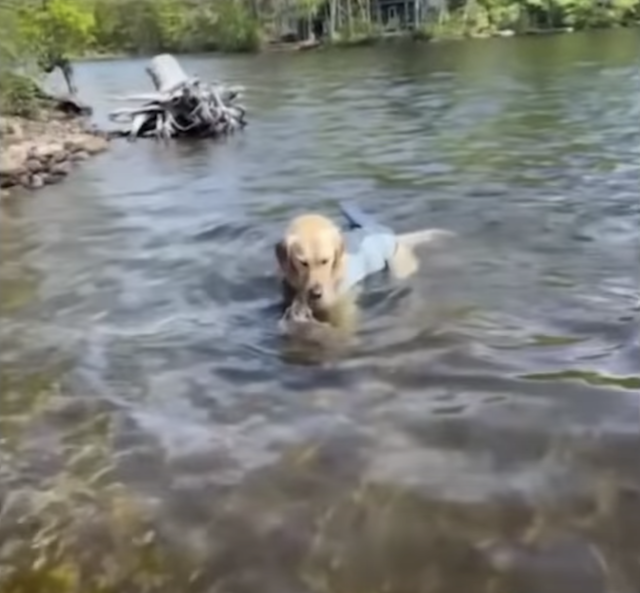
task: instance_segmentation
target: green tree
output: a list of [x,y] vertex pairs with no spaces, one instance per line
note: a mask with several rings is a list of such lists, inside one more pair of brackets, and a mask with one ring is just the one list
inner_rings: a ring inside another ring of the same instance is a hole
[[55,67],[61,68],[71,94],[76,93],[70,61],[70,57],[82,53],[91,47],[93,40],[94,16],[90,6],[80,0],[43,0],[36,3],[32,2],[22,5],[18,10],[18,32],[26,47],[44,72],[51,72]]
[[0,39],[0,113],[5,114],[12,114],[28,116],[33,114],[38,108],[38,86],[31,78],[36,72],[28,43],[20,31],[20,17],[19,10],[21,6],[17,0],[1,0],[0,5],[0,20],[3,26],[3,33]]

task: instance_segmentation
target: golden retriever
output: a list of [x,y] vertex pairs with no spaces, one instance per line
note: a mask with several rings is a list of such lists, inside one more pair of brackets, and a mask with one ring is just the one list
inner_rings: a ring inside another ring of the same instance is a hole
[[[323,215],[315,213],[309,213],[294,218],[286,228],[283,238],[275,245],[275,252],[284,283],[285,301],[289,303],[295,298],[304,300],[315,314],[326,314],[345,294],[341,287],[347,267],[349,255],[342,231],[332,220]],[[442,234],[449,235],[447,232],[434,229],[401,235],[395,235],[395,245],[392,257],[388,263],[389,269],[396,278],[406,278],[418,270],[418,260],[413,251],[413,247],[431,240]]]

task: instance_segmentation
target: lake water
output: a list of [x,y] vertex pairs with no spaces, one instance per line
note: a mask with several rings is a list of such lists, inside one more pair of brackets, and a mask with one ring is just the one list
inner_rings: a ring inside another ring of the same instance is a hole
[[[171,554],[162,569],[172,585],[159,580],[143,590],[249,593],[336,592],[637,593],[640,589],[640,334],[638,316],[640,225],[640,37],[636,29],[555,37],[458,42],[246,57],[182,57],[186,71],[245,85],[250,124],[245,132],[221,142],[171,143],[113,141],[112,150],[81,166],[66,183],[3,203],[1,225],[2,448],[14,462],[5,466],[4,494],[17,487],[47,488],[70,454],[99,446],[115,480],[150,513],[153,529]],[[435,226],[456,232],[457,239],[421,253],[422,270],[405,285],[374,278],[363,293],[358,331],[348,343],[299,347],[278,335],[273,246],[289,217],[313,208],[338,217],[337,203],[351,199],[400,232]],[[78,86],[103,123],[117,96],[150,88],[143,59],[79,64]],[[191,581],[178,575],[178,551],[195,566]]]

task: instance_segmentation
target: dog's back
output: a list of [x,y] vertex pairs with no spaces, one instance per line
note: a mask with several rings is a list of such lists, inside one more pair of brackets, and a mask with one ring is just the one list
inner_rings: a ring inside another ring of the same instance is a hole
[[341,284],[341,290],[348,290],[368,276],[381,271],[390,266],[397,248],[397,236],[389,229],[377,226],[370,228],[357,228],[344,232],[344,237],[347,257],[344,275]]

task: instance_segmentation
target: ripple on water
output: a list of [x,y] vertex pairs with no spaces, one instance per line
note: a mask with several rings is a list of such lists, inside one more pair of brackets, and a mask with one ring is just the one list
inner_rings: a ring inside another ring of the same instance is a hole
[[[635,551],[640,547],[640,490],[638,298],[638,137],[627,117],[638,109],[637,43],[618,31],[620,52],[592,52],[579,34],[551,40],[528,39],[433,45],[423,51],[392,48],[234,59],[185,57],[185,66],[248,83],[252,122],[246,133],[220,143],[115,143],[110,152],[79,169],[69,183],[3,206],[0,329],[2,372],[12,395],[0,401],[0,432],[14,435],[36,407],[46,413],[25,435],[31,460],[68,450],[86,420],[105,413],[112,424],[108,450],[120,478],[134,494],[157,502],[157,523],[173,544],[201,559],[196,590],[283,591],[427,590],[431,591],[634,592],[640,587]],[[373,279],[362,294],[360,327],[351,341],[301,347],[279,336],[273,246],[289,216],[313,208],[337,215],[336,201],[351,198],[400,231],[436,226],[456,231],[458,240],[421,253],[423,269],[405,285]],[[102,115],[105,97],[136,86],[141,62],[79,64],[79,82]],[[49,412],[43,390],[74,401],[82,413]]]

